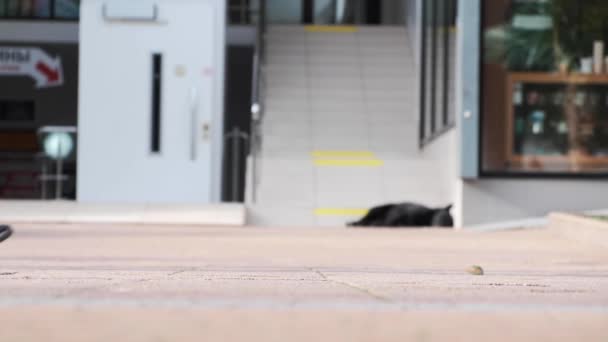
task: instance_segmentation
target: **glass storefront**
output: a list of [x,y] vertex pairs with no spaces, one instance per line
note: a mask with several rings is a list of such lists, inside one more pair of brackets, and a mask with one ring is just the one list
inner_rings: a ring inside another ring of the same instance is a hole
[[78,19],[79,15],[80,0],[55,0],[53,5],[54,7],[54,15],[56,18],[69,19]]
[[78,76],[78,45],[74,43],[65,44],[0,42],[0,70],[26,70],[15,74],[0,73],[0,199],[44,199],[53,198],[74,199],[76,195],[76,143]]
[[294,1],[274,0],[267,0],[266,4],[267,8],[267,15],[269,22],[279,24],[299,24],[302,20],[303,2],[298,0]]
[[506,1],[484,0],[483,20],[482,103],[481,166],[483,174],[552,174],[563,175],[608,174],[608,53],[608,0],[514,0]]

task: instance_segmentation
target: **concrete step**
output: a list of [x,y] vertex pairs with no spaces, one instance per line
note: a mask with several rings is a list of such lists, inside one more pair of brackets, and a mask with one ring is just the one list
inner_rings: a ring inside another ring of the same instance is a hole
[[104,204],[84,203],[72,201],[0,201],[0,223],[50,223],[55,224],[100,223],[140,224],[147,225],[166,224],[212,226],[244,226],[246,214],[245,206],[240,204],[199,205],[151,204]]
[[249,206],[248,211],[247,224],[252,226],[269,227],[307,227],[316,226],[316,219],[314,215],[314,208],[311,206],[302,205],[278,204],[259,203],[254,205]]

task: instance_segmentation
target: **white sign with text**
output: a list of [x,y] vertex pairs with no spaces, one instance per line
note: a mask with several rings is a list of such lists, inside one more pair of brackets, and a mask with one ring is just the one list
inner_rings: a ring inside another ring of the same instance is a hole
[[60,86],[63,84],[63,71],[60,57],[52,57],[39,48],[33,47],[6,47],[0,46],[0,76],[27,76],[32,78],[36,83],[36,88],[42,88]]

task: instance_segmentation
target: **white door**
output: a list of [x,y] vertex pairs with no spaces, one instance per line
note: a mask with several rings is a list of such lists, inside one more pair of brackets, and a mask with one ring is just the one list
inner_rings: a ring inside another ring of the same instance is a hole
[[82,8],[81,31],[81,73],[79,127],[78,198],[84,201],[107,202],[206,203],[211,200],[211,123],[213,103],[214,31],[213,5],[199,0],[156,1],[158,19],[148,22],[113,21],[98,14],[103,10],[99,1],[96,8]]

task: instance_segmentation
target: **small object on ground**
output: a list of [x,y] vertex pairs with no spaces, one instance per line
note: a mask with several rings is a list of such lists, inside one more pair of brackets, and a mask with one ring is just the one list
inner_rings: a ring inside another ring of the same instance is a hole
[[485,274],[484,273],[483,268],[477,265],[474,265],[467,268],[467,272],[472,275],[477,275],[477,276]]
[[4,225],[0,225],[0,242],[1,242],[9,238],[12,234],[12,230],[10,226]]

